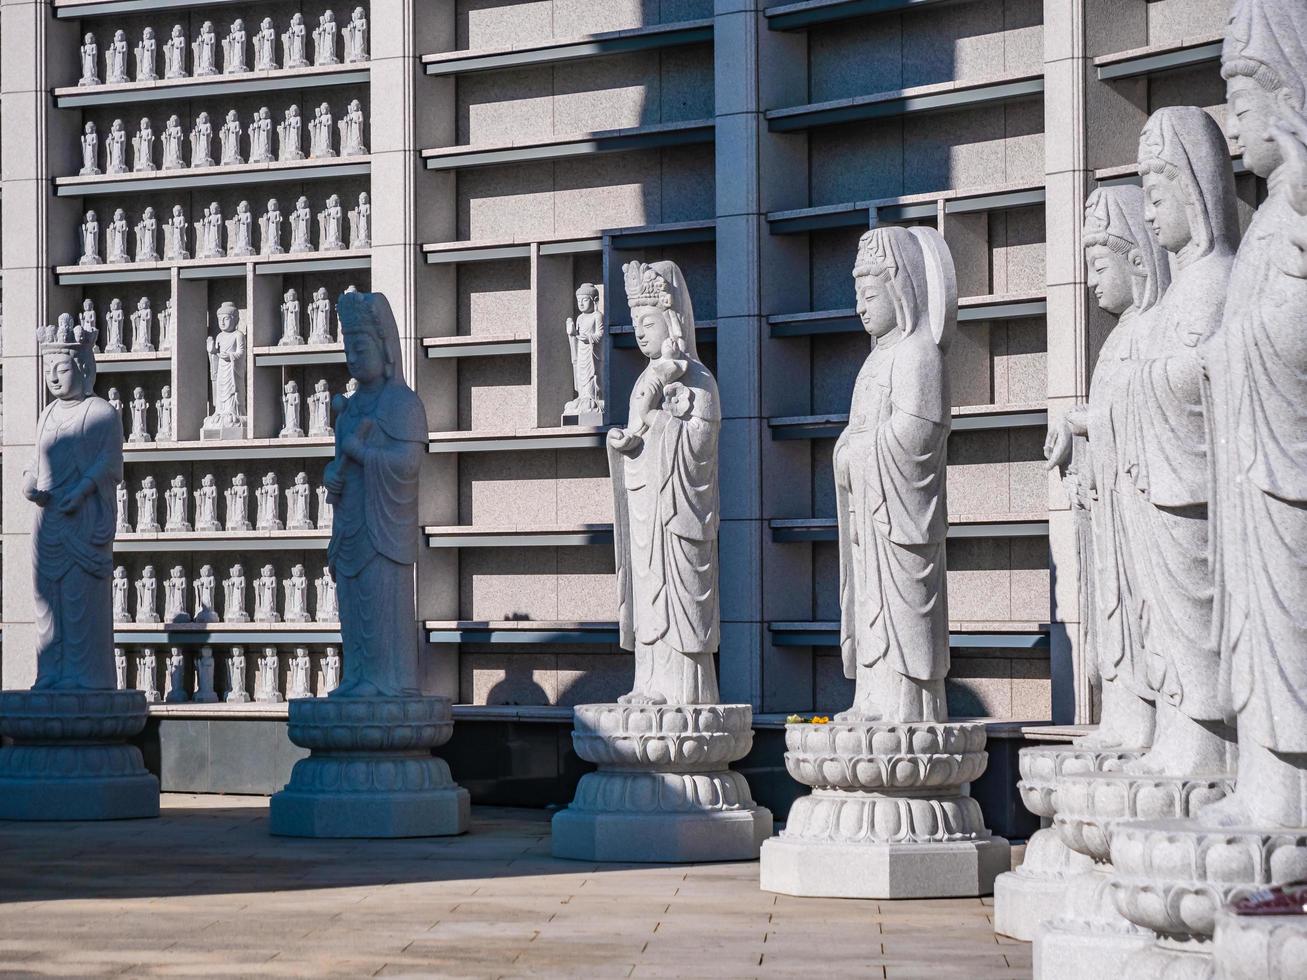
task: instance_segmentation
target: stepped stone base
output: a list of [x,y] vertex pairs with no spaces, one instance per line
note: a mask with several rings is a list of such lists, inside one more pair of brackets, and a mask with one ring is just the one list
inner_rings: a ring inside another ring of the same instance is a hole
[[1236,916],[1227,909],[1218,913],[1211,950],[1217,977],[1221,980],[1300,980],[1307,975],[1307,916]]
[[1120,914],[1113,902],[1110,885],[1112,870],[1109,865],[1096,864],[1088,871],[1066,881],[1064,901],[1054,916],[1039,927],[1034,938],[1033,963],[1035,980],[1100,980],[1117,975],[1134,953],[1151,945],[1153,938],[1151,933],[1131,923]]
[[753,801],[746,779],[727,767],[747,754],[752,744],[752,711],[749,705],[647,705],[595,704],[575,707],[573,741],[579,756],[599,766],[599,771],[583,776],[571,805],[552,819],[552,853],[557,857],[590,861],[670,863],[753,860],[772,831],[772,815]]
[[124,741],[143,730],[148,715],[144,695],[138,691],[0,691],[0,734],[12,739],[14,744],[0,749],[0,820],[101,820],[157,817],[159,813],[159,783],[145,768],[140,750]]
[[[1051,834],[1056,838],[1056,832],[1050,828],[1038,832],[1027,845],[1026,860],[1018,869],[1000,874],[993,883],[994,905],[994,932],[1026,942],[1033,941],[1040,926],[1059,914],[1064,900],[1067,886],[1066,874],[1043,873],[1025,868],[1031,858],[1031,849],[1038,837]],[[1061,845],[1077,863],[1093,864],[1088,858],[1078,855]]]

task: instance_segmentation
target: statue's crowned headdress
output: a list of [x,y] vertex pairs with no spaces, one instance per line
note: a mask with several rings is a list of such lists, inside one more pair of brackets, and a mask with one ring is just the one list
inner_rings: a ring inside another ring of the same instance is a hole
[[662,309],[671,309],[673,299],[671,290],[665,278],[651,265],[640,262],[632,262],[623,266],[626,291],[630,308],[651,307]]
[[94,347],[98,334],[96,327],[79,323],[69,314],[64,314],[59,317],[57,325],[47,325],[36,328],[39,352],[43,355],[64,352],[75,354],[83,354],[93,359]]
[[669,335],[691,358],[698,359],[695,337],[695,323],[692,302],[684,276],[677,264],[668,259],[652,263],[632,262],[623,266],[625,289],[630,309],[649,308],[666,311]]

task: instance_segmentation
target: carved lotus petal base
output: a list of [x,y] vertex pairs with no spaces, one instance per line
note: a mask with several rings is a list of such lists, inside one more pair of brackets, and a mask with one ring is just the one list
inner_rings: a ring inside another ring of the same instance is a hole
[[1093,860],[1067,847],[1056,830],[1047,827],[1036,832],[1027,843],[1023,862],[1016,870],[999,875],[994,884],[994,928],[997,933],[1025,941],[1032,941],[1039,926],[1061,913],[1068,880],[1093,868]]
[[1035,977],[1056,980],[1099,980],[1120,970],[1132,954],[1150,946],[1153,940],[1151,933],[1134,925],[1120,915],[1114,904],[1110,887],[1111,868],[1101,864],[1092,864],[1089,870],[1066,880],[1062,901],[1052,914],[1035,932],[1033,954]]
[[1053,822],[1065,843],[1074,850],[1101,862],[1109,861],[1113,830],[1124,821],[1188,818],[1209,804],[1219,801],[1234,788],[1234,775],[1210,777],[1175,777],[1112,772],[1065,777],[1058,782],[1058,811]]
[[1211,953],[1211,943],[1159,943],[1145,947],[1133,953],[1124,964],[1120,972],[1120,980],[1212,980],[1216,977],[1215,966]]
[[838,722],[824,725],[794,724],[786,725],[786,767],[793,779],[813,788],[868,791],[883,790],[941,789],[961,786],[981,776],[988,760],[984,749],[986,734],[983,724],[923,723],[891,724],[868,722]]
[[288,736],[296,745],[316,751],[351,752],[404,751],[435,748],[446,743],[452,735],[453,727],[450,699],[433,696],[412,696],[408,697],[379,697],[299,698],[289,701]]
[[637,705],[603,704],[576,707],[573,741],[579,755],[600,768],[582,777],[571,805],[552,819],[552,847],[554,856],[581,860],[672,863],[753,859],[772,830],[772,815],[753,801],[746,778],[726,767],[749,752],[752,742],[752,713],[749,705]]
[[898,795],[818,789],[794,802],[783,835],[788,839],[847,844],[888,844],[933,843],[988,839],[990,835],[977,801],[963,794]]
[[1115,902],[1125,916],[1169,941],[1206,940],[1212,936],[1220,907],[1263,887],[1307,879],[1307,828],[1271,830],[1244,827],[1222,828],[1204,826],[1194,821],[1164,820],[1121,825],[1113,835],[1111,853],[1116,872],[1112,884]]
[[134,690],[72,691],[35,690],[0,692],[0,734],[20,743],[55,743],[63,741],[120,741],[136,735],[144,729],[148,712],[143,692]]
[[1098,750],[1063,744],[1027,747],[1019,751],[1019,767],[1021,778],[1017,785],[1025,807],[1036,815],[1050,820],[1056,813],[1056,790],[1058,780],[1064,776],[1119,771],[1123,764],[1141,755],[1146,750]]
[[1300,980],[1307,970],[1307,916],[1268,916],[1262,917],[1236,916],[1228,910],[1222,910],[1217,917],[1213,943],[1211,948],[1217,976],[1224,980]]

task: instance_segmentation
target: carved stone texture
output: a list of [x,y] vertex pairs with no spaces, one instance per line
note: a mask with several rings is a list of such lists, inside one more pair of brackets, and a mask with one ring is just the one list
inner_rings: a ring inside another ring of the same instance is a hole
[[573,369],[573,386],[578,396],[565,404],[562,415],[562,424],[602,425],[604,421],[604,341],[606,330],[604,315],[600,308],[600,297],[598,287],[586,282],[575,292],[579,315],[568,318],[565,325]]
[[237,308],[231,302],[224,302],[216,313],[217,334],[206,339],[213,413],[205,418],[201,430],[201,440],[242,438],[245,433],[244,386],[245,338]]
[[1221,980],[1297,980],[1302,977],[1307,958],[1307,918],[1301,915],[1237,916],[1227,908],[1217,914],[1212,951],[1216,975]]

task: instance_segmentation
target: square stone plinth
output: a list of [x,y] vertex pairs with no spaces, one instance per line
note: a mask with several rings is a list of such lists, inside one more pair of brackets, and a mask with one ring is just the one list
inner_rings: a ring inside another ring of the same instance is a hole
[[284,790],[272,796],[270,807],[270,833],[279,836],[326,838],[396,838],[450,836],[466,833],[470,822],[470,796],[464,788],[456,787],[419,793],[303,793]]
[[755,860],[762,844],[772,833],[772,815],[768,809],[756,807],[746,810],[705,813],[603,813],[566,809],[555,815],[552,821],[552,852],[555,857],[589,861],[635,863],[677,863]]
[[1042,980],[1094,980],[1124,976],[1126,964],[1133,954],[1153,946],[1154,936],[1141,930],[1133,932],[1115,932],[1056,917],[1038,927],[1033,946],[1034,975]]
[[[89,777],[62,779],[53,776],[25,778],[9,776],[0,779],[0,820],[45,821],[89,821],[152,818],[160,816],[160,787],[156,777],[143,770],[139,773],[121,776]],[[87,746],[86,751],[94,751],[98,746]]]
[[1065,877],[1024,874],[1018,870],[1000,874],[994,883],[994,929],[996,933],[1027,942],[1033,941],[1040,925],[1061,914],[1067,887]]
[[804,897],[884,899],[970,897],[991,894],[996,877],[1010,868],[1009,842],[1001,838],[942,843],[852,844],[791,840],[781,836],[766,841],[761,850],[760,885],[763,890]]

